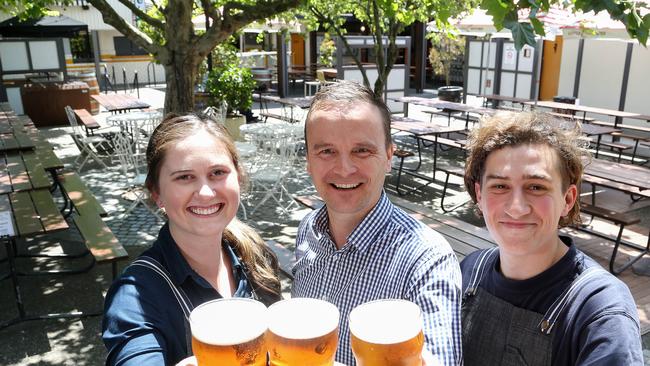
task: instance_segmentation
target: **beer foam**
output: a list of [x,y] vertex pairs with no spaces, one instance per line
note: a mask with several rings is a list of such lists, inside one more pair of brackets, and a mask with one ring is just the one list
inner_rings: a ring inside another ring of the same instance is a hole
[[268,326],[267,317],[267,309],[265,305],[252,299],[236,298],[214,300],[207,302],[195,308],[190,315],[190,320],[192,335],[198,340],[207,344],[224,346],[245,343],[258,337],[266,331]]
[[421,312],[417,304],[405,300],[379,300],[362,304],[354,308],[349,316],[349,322],[350,332],[356,337],[369,343],[382,344],[392,344],[406,341],[418,335],[422,328],[422,323]]
[[337,329],[340,315],[336,306],[323,300],[307,298],[291,298],[274,304],[269,307],[269,330],[278,336],[289,339],[308,339],[315,338],[326,335]]

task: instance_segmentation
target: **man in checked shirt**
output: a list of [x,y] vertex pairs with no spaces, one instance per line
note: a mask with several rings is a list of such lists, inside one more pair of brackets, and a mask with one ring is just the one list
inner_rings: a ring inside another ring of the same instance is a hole
[[456,365],[461,363],[461,327],[460,323],[461,277],[458,262],[448,242],[439,234],[413,218],[391,203],[383,189],[385,174],[390,172],[393,147],[390,132],[390,113],[383,100],[376,98],[371,90],[357,83],[343,81],[322,89],[314,97],[305,124],[305,135],[307,150],[307,170],[326,205],[306,216],[300,224],[296,245],[297,262],[293,270],[294,278],[292,296],[324,299],[336,305],[340,311],[339,342],[336,361],[352,366],[356,364],[350,346],[348,315],[355,306],[372,300],[391,298],[407,299],[419,305],[423,313],[426,361],[427,365]]

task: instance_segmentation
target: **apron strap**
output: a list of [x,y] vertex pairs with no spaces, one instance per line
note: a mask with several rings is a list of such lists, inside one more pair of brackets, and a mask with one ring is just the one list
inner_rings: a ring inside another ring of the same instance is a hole
[[183,289],[175,285],[171,279],[169,272],[155,259],[147,256],[141,256],[130,264],[133,266],[139,266],[151,269],[153,271],[159,275],[165,280],[184,314],[185,335],[187,349],[190,354],[192,349],[191,344],[191,334],[189,322],[190,314],[194,307],[188,297],[183,290]]
[[498,247],[495,247],[485,250],[480,253],[478,258],[474,264],[469,284],[465,292],[465,296],[473,296],[476,292],[481,281],[486,271],[487,266],[496,253],[498,255]]
[[549,334],[552,330],[559,317],[568,303],[572,302],[582,288],[584,283],[590,280],[594,277],[602,273],[607,273],[605,270],[597,266],[595,266],[587,269],[574,279],[568,288],[558,297],[545,314],[538,326],[542,333]]

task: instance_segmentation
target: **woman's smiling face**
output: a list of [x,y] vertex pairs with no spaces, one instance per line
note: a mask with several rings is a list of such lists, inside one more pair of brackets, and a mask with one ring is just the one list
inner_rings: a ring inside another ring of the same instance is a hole
[[239,205],[240,185],[238,173],[231,156],[225,145],[206,130],[201,131],[178,141],[167,150],[159,174],[158,191],[152,194],[159,206],[164,207],[169,220],[170,230],[175,240],[179,243],[189,240],[200,240],[204,238],[220,239],[225,228],[235,216]]

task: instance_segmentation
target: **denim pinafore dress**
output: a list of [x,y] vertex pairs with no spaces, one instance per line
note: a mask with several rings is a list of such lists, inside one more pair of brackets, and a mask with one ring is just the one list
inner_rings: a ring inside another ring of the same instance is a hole
[[462,315],[462,333],[464,366],[486,366],[551,366],[554,329],[557,321],[567,304],[571,302],[585,282],[598,273],[606,271],[598,267],[590,267],[577,276],[544,314],[517,307],[491,294],[479,287],[481,280],[489,270],[488,266],[498,254],[498,248],[492,248],[481,252],[472,270],[469,284],[463,296]]

